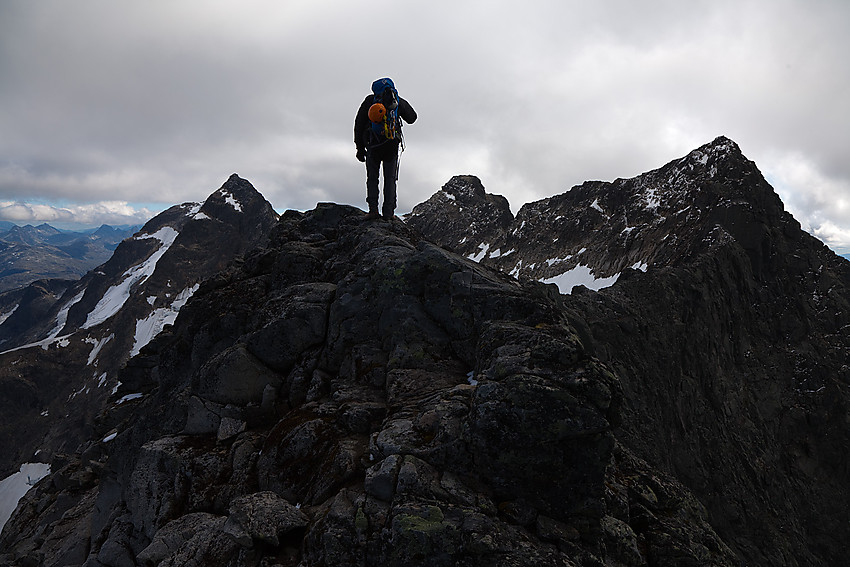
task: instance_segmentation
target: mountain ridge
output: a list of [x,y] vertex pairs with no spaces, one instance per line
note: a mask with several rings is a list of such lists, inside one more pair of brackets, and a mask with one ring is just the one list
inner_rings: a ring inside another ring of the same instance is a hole
[[[0,538],[0,558],[12,563],[100,565],[176,565],[194,561],[210,565],[455,565],[773,565],[814,566],[839,564],[847,553],[848,453],[850,273],[847,263],[800,229],[758,170],[731,140],[720,138],[665,166],[629,180],[585,183],[567,193],[522,207],[516,217],[473,176],[457,176],[402,222],[365,222],[362,210],[326,202],[307,212],[288,211],[268,229],[261,243],[199,284],[170,327],[163,328],[119,371],[118,384],[77,452],[54,456],[51,475],[27,493]],[[600,290],[546,284],[580,267],[615,281]],[[100,291],[69,318],[68,327],[83,325]],[[230,193],[222,190],[210,205],[227,207]]]
[[[201,280],[217,272],[263,238],[277,217],[270,204],[246,181],[234,175],[204,203],[178,204],[150,220],[131,238],[123,239],[109,260],[76,281],[40,281],[30,285],[0,325],[0,359],[4,360],[0,382],[17,384],[27,392],[24,408],[11,397],[0,398],[7,415],[0,417],[0,432],[9,451],[0,458],[0,470],[14,469],[37,449],[49,454],[73,450],[90,432],[95,417],[117,382],[117,373],[123,363],[170,323]],[[27,430],[16,426],[25,414],[34,425]],[[221,204],[225,190],[236,205]]]
[[[793,230],[799,229],[799,223],[785,211],[778,196],[732,140],[721,136],[660,168],[629,179],[618,179],[612,182],[588,181],[561,194],[523,205],[513,219],[506,199],[486,194],[480,181],[472,176],[456,176],[430,199],[415,207],[406,218],[407,222],[434,237],[439,244],[519,277],[547,280],[579,266],[589,267],[598,279],[611,277],[632,266],[651,266],[656,260],[665,265],[672,264],[696,252],[687,247],[666,245],[668,238],[683,238],[694,247],[705,239],[724,238],[724,234],[711,235],[717,225],[742,242],[754,259],[759,253],[754,243],[761,235],[736,233],[740,225],[753,232],[757,225],[790,223]],[[616,246],[610,250],[595,249],[592,236],[599,231],[618,234],[604,240],[604,246]],[[471,238],[480,224],[491,228],[485,238]],[[714,179],[719,167],[726,172],[723,179]],[[680,225],[698,233],[681,235]],[[763,218],[758,223],[751,222],[755,214]],[[464,191],[467,186],[477,186],[477,191]],[[520,254],[515,254],[518,244],[525,247]],[[586,253],[589,263],[582,262],[580,255]],[[753,187],[748,183],[751,178],[759,181]]]

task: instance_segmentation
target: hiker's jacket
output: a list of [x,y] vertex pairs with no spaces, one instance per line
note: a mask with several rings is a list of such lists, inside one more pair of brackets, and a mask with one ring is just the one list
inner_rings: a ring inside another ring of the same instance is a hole
[[[375,101],[374,95],[370,94],[365,98],[358,111],[355,119],[354,128],[354,141],[358,150],[365,149],[370,152],[384,156],[397,152],[401,139],[386,140],[377,145],[369,146],[369,131],[371,128],[371,122],[368,115],[369,109]],[[398,97],[398,115],[405,122],[412,124],[417,119],[417,115],[414,109],[405,99]]]

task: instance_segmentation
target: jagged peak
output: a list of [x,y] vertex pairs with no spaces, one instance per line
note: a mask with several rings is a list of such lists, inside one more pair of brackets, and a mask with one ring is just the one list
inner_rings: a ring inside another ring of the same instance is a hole
[[476,176],[472,175],[455,175],[447,183],[442,186],[442,191],[458,198],[467,199],[484,198],[486,194],[484,186],[480,179]]
[[712,142],[705,144],[696,150],[716,155],[743,155],[738,144],[729,138],[721,135],[715,138]]
[[716,169],[723,161],[746,159],[740,149],[737,143],[730,139],[724,136],[719,136],[709,143],[703,145],[693,150],[676,162],[679,165],[687,165],[692,166],[697,164],[711,168],[712,174],[716,173]]
[[251,183],[234,172],[218,190],[210,195],[201,208],[202,211],[207,211],[210,205],[217,207],[226,206],[239,213],[243,213],[250,203],[260,200],[265,200],[259,192],[255,189]]
[[234,172],[223,185],[208,198],[205,204],[222,200],[238,212],[244,212],[240,198],[246,190],[246,185],[252,190],[254,189],[247,180],[242,179]]

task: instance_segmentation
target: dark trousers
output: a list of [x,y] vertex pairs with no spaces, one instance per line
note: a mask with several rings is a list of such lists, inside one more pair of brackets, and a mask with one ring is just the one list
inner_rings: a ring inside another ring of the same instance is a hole
[[383,165],[384,188],[384,199],[381,213],[385,216],[391,216],[394,212],[397,202],[397,182],[399,154],[397,150],[386,152],[382,155],[378,152],[368,152],[365,163],[367,175],[366,183],[367,191],[367,202],[370,211],[378,211],[379,193],[379,173]]

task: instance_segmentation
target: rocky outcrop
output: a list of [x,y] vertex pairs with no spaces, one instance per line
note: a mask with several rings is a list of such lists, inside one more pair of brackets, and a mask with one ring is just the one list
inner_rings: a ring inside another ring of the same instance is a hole
[[[401,223],[364,223],[362,211],[340,205],[323,205],[307,213],[287,212],[275,228],[268,246],[250,253],[241,265],[205,282],[182,311],[173,330],[161,335],[127,365],[116,400],[136,391],[145,395],[115,405],[101,418],[99,440],[31,491],[3,534],[2,549],[8,562],[52,564],[61,549],[76,545],[84,565],[457,565],[641,565],[654,564],[735,565],[737,559],[712,528],[700,503],[680,484],[638,459],[614,434],[624,400],[615,371],[588,352],[553,286],[520,282],[437,247]],[[62,528],[69,506],[75,506],[75,530]],[[55,478],[81,479],[67,487]]]
[[437,193],[426,201],[415,206],[411,213],[405,216],[405,222],[430,237],[433,242],[446,249],[468,257],[481,254],[481,244],[498,241],[503,238],[514,219],[507,200],[503,196],[486,193],[483,185],[479,178],[471,175],[453,176]]

